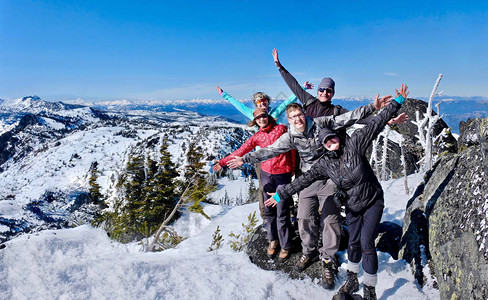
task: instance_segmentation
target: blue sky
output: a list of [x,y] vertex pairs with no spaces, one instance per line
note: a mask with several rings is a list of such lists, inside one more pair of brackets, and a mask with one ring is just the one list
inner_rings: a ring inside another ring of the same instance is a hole
[[301,82],[308,80],[317,83],[325,76],[336,80],[336,97],[353,97],[392,93],[404,82],[409,84],[412,97],[428,97],[439,72],[444,75],[439,88],[447,96],[488,96],[488,1],[482,1],[313,1],[304,2],[292,1],[210,1],[177,3],[162,1],[0,1],[0,98],[17,98],[34,94],[51,101],[81,98],[89,100],[140,99],[220,99],[215,89],[218,85],[237,98],[247,98],[256,91],[264,91],[274,97],[291,94],[273,63],[271,51],[276,46],[283,65]]

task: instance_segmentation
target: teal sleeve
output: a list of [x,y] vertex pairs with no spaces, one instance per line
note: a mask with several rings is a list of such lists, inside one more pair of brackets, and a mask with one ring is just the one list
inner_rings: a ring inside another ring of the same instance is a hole
[[[292,103],[298,100],[298,99],[293,93],[290,97],[278,106],[272,109],[270,113],[271,116],[276,119],[279,119],[286,109],[287,106]],[[302,90],[306,90],[306,88],[302,86]]]
[[278,193],[274,193],[276,194],[271,198],[275,199],[275,200],[278,204],[281,200],[281,199]]
[[402,95],[399,94],[395,99],[394,99],[397,103],[402,104],[404,103],[405,99]]
[[225,92],[223,92],[222,97],[229,102],[238,110],[245,116],[249,119],[252,120],[254,119],[253,114],[253,110],[247,106],[237,100],[227,93]]

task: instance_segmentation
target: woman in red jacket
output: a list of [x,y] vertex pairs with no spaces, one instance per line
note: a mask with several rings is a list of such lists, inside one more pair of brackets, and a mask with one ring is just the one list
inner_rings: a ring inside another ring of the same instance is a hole
[[[275,256],[277,252],[278,246],[280,246],[279,261],[284,261],[289,257],[291,245],[290,198],[285,201],[280,201],[276,207],[266,207],[267,233],[269,244],[267,251],[267,255],[271,258]],[[248,125],[252,127],[256,125],[259,127],[259,131],[252,136],[238,149],[231,154],[221,160],[213,166],[213,171],[219,171],[222,167],[226,166],[227,162],[235,156],[242,156],[247,153],[250,152],[258,146],[262,148],[270,145],[278,139],[288,129],[283,125],[277,125],[275,119],[270,116],[264,108],[257,108],[253,113],[254,118]],[[263,162],[261,166],[261,182],[265,199],[267,198],[267,192],[275,192],[279,185],[290,183],[295,169],[295,154],[293,150]]]

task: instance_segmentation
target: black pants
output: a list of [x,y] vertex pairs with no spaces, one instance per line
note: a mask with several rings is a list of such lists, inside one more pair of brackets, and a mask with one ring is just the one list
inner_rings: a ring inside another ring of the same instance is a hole
[[[291,239],[290,241],[291,234],[290,205],[292,198],[283,198],[275,207],[267,206],[265,208],[265,213],[267,220],[267,233],[269,241],[278,240],[282,249],[291,249]],[[277,174],[271,174],[261,170],[261,181],[263,188],[263,196],[265,200],[271,197],[266,192],[276,192],[276,188],[280,185],[282,185],[290,183],[292,178],[291,173]]]
[[363,270],[369,274],[376,274],[378,269],[378,259],[374,242],[374,233],[383,213],[384,203],[383,198],[374,202],[371,206],[360,212],[353,212],[349,210],[346,213],[346,218],[349,234],[348,259],[354,263],[358,263],[362,260]]

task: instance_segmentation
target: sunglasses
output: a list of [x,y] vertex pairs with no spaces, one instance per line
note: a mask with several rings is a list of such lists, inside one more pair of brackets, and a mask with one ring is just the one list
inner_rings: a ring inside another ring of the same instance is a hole
[[267,114],[263,114],[261,115],[260,115],[254,118],[255,120],[259,119],[263,119],[268,118],[268,115]]
[[256,101],[256,105],[258,105],[262,104],[267,103],[267,100],[265,99],[261,99]]
[[326,93],[333,93],[333,89],[331,88],[319,88],[318,90],[319,92],[323,92],[326,91]]

